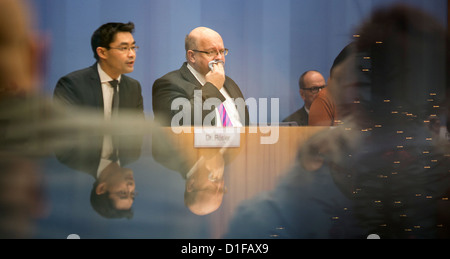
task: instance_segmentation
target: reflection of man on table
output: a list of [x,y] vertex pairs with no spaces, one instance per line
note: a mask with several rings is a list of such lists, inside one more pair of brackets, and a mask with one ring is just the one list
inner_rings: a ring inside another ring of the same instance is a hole
[[187,173],[186,178],[185,195],[184,197],[186,206],[189,208],[192,213],[199,215],[204,215],[209,214],[218,209],[222,202],[223,196],[226,191],[223,174],[225,165],[223,155],[220,151],[207,157],[201,157],[197,164]]
[[[199,215],[204,215],[212,213],[219,208],[222,203],[223,196],[226,191],[224,177],[225,165],[231,162],[236,156],[240,150],[231,148],[226,144],[221,148],[197,148],[193,146],[191,142],[179,142],[178,135],[173,133],[169,128],[166,132],[156,129],[152,139],[152,154],[155,160],[167,168],[174,171],[178,172],[185,181],[185,192],[184,199],[186,207],[193,213]],[[187,139],[183,137],[180,139]]]
[[104,142],[104,136],[100,134],[94,134],[90,135],[86,134],[78,137],[76,142],[69,142],[70,144],[57,148],[55,152],[58,161],[75,170],[89,174],[95,179],[90,196],[90,201],[93,208],[102,216],[108,218],[120,218],[124,217],[131,218],[133,213],[131,208],[135,197],[135,183],[132,169],[122,167],[130,163],[135,160],[129,160],[130,156],[129,153],[134,154],[140,150],[140,145],[134,146],[131,143],[126,146],[121,146],[118,157],[112,158],[107,158],[103,157],[105,153]]

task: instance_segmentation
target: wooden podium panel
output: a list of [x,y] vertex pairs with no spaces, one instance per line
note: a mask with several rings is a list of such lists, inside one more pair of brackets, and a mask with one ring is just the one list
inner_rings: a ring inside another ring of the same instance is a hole
[[[215,211],[210,215],[211,219],[212,238],[219,238],[226,232],[229,221],[233,215],[237,206],[243,201],[249,199],[262,192],[272,190],[277,183],[280,177],[287,173],[294,164],[297,153],[302,144],[313,135],[329,127],[303,127],[266,127],[262,128],[256,127],[247,127],[240,131],[240,147],[231,147],[226,149],[225,158],[224,180],[227,191],[224,195],[222,202],[221,207]],[[182,152],[190,161],[196,161],[202,156],[207,156],[219,152],[220,148],[194,148],[194,131],[192,128],[190,133],[184,133],[176,134],[172,132],[171,128],[164,128],[164,130],[171,140],[174,147]],[[274,135],[278,129],[278,140],[272,144],[262,144],[262,138],[267,137],[270,133],[262,133],[267,131]]]

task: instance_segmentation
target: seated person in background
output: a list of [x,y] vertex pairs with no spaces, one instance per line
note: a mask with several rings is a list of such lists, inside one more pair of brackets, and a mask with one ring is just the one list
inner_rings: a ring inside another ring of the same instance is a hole
[[299,80],[300,94],[304,102],[304,106],[283,120],[283,122],[296,122],[298,126],[308,126],[308,120],[310,108],[313,101],[317,96],[320,91],[325,87],[325,80],[323,76],[318,71],[312,70],[308,70],[301,75]]

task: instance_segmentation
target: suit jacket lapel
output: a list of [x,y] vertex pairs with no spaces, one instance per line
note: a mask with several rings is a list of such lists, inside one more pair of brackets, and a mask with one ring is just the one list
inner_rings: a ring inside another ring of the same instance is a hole
[[232,98],[236,98],[241,97],[235,86],[232,84],[230,82],[227,78],[224,84],[224,87],[230,96]]
[[96,62],[91,68],[91,73],[90,78],[91,82],[89,86],[91,89],[94,99],[98,102],[94,105],[99,108],[103,111],[104,110],[104,106],[102,88],[100,78],[98,73],[97,64]]
[[122,76],[119,85],[119,107],[125,107],[124,103],[125,105],[127,98],[126,94],[127,82],[123,74]]
[[195,85],[195,88],[201,89],[202,87],[202,85],[200,83],[191,72],[187,66],[187,62],[185,62],[180,69],[180,72],[184,79],[191,83]]

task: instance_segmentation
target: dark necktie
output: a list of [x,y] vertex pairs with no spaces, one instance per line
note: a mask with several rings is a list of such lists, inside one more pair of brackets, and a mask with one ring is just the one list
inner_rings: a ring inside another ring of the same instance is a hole
[[[112,119],[117,118],[117,116],[119,108],[119,101],[118,84],[118,80],[113,80],[109,82],[111,86],[113,89],[113,95],[111,111]],[[118,148],[119,144],[118,137],[113,135],[112,140],[113,150],[111,155],[110,158],[111,161],[116,162],[118,161]]]
[[113,117],[117,116],[118,111],[119,107],[119,101],[118,84],[118,80],[113,80],[109,82],[111,86],[112,87],[114,92],[113,91],[112,109],[111,108],[112,115]]

